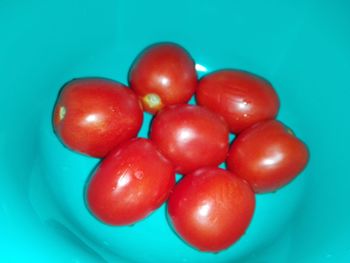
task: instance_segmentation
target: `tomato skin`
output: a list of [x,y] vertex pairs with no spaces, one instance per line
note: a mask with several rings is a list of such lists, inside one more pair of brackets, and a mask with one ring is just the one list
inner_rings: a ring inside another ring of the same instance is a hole
[[197,77],[194,62],[186,50],[177,44],[169,43],[156,44],[149,47],[143,52],[139,56],[135,61],[129,73],[129,80],[130,86],[138,95],[143,104],[144,110],[154,114],[167,105],[179,104],[188,102],[194,93],[197,85]]
[[112,225],[130,225],[144,218],[166,201],[169,194],[175,183],[175,173],[173,165],[158,151],[153,143],[149,139],[136,138],[124,143],[113,151],[103,160],[94,173],[87,189],[87,202],[91,212],[104,223]]
[[170,221],[176,232],[189,244],[202,251],[217,252],[227,248],[235,242],[244,234],[250,223],[255,209],[255,196],[249,185],[244,181],[228,171],[214,167],[206,167],[185,176],[175,187],[169,198],[168,205],[168,213]]
[[183,104],[170,106],[164,109],[157,114],[152,123],[150,135],[151,140],[155,142],[159,149],[175,166],[176,171],[180,173],[185,174],[204,166],[217,166],[226,159],[229,146],[229,132],[228,127],[224,120],[218,115],[200,106],[187,105]]
[[221,115],[225,118],[229,125],[231,132],[236,134],[258,122],[275,118],[278,112],[280,103],[277,94],[269,82],[259,77],[247,72],[236,70],[220,70],[207,75],[200,79],[196,93],[196,97],[198,104],[204,106]]
[[53,115],[53,124],[56,134],[67,147],[73,150],[90,156],[99,158],[103,157],[116,146],[124,141],[136,136],[142,124],[143,118],[143,113],[137,97],[132,91],[120,83],[111,80],[100,78],[82,78],[73,80],[64,86],[60,93],[56,103]]
[[270,120],[255,125],[241,133],[234,141],[230,149],[227,161],[228,169],[242,178],[249,182],[253,189],[257,193],[262,193],[275,191],[288,183],[296,177],[305,167],[309,158],[309,153],[306,145],[300,140],[287,128],[280,122],[276,120]]

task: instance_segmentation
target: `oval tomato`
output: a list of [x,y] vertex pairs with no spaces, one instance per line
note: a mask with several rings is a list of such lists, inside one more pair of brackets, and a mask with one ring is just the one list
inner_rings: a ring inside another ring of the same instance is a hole
[[109,151],[122,142],[136,136],[142,124],[143,114],[140,104],[136,95],[129,89],[120,83],[111,80],[99,78],[83,78],[73,80],[64,86],[60,93],[56,103],[53,115],[53,123],[55,132],[61,140],[68,148],[87,155],[100,158],[105,156]]
[[196,97],[198,104],[204,106],[221,115],[225,118],[229,125],[231,132],[236,134],[249,127],[257,122],[275,118],[279,109],[279,100],[277,94],[269,82],[252,74],[243,71],[233,70],[221,70],[204,76],[200,81],[196,93]]
[[151,141],[146,139],[137,138],[129,141],[123,144],[112,152],[103,160],[94,173],[87,189],[87,204],[94,215],[102,221],[108,224],[115,225],[130,225],[144,218],[161,205],[167,198],[171,190],[175,183],[175,173],[172,164],[162,156]]
[[217,252],[227,248],[239,239],[245,232],[249,225],[253,215],[255,207],[255,196],[249,185],[243,180],[229,172],[222,169],[209,167],[200,169],[184,177],[175,187],[169,198],[168,205],[168,212],[170,221],[177,233],[187,242],[201,251]]
[[183,48],[178,45],[170,43],[153,45],[145,50],[135,61],[129,73],[129,80],[130,86],[138,95],[143,104],[144,109],[150,113],[154,113],[166,106],[175,104],[186,103],[194,93],[197,83],[197,77],[194,62],[188,53]]
[[241,133],[234,141],[229,152],[227,160],[228,169],[236,174],[250,183],[255,192],[261,193],[274,191],[290,182],[293,179],[305,168],[309,158],[308,150],[305,144],[300,140],[287,128],[281,122],[274,120],[259,123]]
[[229,133],[228,126],[221,117],[205,108],[199,106],[185,105],[170,106],[159,112],[152,122],[150,136],[160,150],[175,166],[177,172],[182,173],[188,173],[204,166],[214,166],[218,165],[226,159],[229,146]]

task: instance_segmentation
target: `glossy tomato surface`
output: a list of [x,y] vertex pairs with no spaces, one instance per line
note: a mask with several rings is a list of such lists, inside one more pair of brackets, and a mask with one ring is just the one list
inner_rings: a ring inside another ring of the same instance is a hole
[[144,218],[161,205],[167,198],[171,190],[175,183],[175,173],[172,164],[167,160],[163,156],[156,148],[152,142],[148,139],[136,138],[124,143],[112,152],[103,160],[94,173],[87,189],[87,203],[92,213],[103,222],[113,225],[130,225]]
[[143,113],[137,97],[132,91],[120,83],[111,80],[99,78],[84,78],[73,80],[63,87],[60,93],[56,103],[53,115],[53,123],[55,132],[64,144],[69,148],[73,150],[90,156],[99,158],[103,157],[116,146],[122,142],[136,136],[142,124],[143,118]]
[[179,105],[169,106],[157,114],[152,123],[150,136],[160,150],[175,166],[177,172],[184,174],[191,172],[203,166],[214,166],[218,165],[226,159],[229,146],[229,130],[227,125],[223,119],[218,115],[203,107],[183,104]]
[[143,104],[144,109],[150,113],[154,113],[166,106],[175,104],[186,103],[194,93],[197,85],[197,77],[194,62],[186,50],[177,44],[169,43],[157,44],[151,46],[141,53],[134,63],[129,73],[129,80],[130,86],[138,95]]
[[249,185],[244,181],[230,172],[216,167],[206,167],[198,170],[186,176],[177,184],[169,198],[168,207],[168,212],[170,221],[178,235],[191,245],[202,251],[217,252],[227,248],[235,242],[244,234],[250,223],[255,209],[255,197],[253,192]]
[[261,193],[274,191],[290,182],[293,179],[305,168],[309,158],[309,153],[305,144],[299,139],[286,127],[280,122],[276,120],[273,120],[259,123],[241,133],[234,141],[230,149],[227,161],[228,169],[249,182],[256,193]]
[[204,76],[199,82],[196,94],[198,104],[206,107],[216,112],[224,117],[228,123],[231,131],[236,134],[256,123],[260,121],[272,119],[277,115],[279,108],[279,100],[277,94],[271,84],[265,80],[257,76],[247,72],[236,70],[220,70]]

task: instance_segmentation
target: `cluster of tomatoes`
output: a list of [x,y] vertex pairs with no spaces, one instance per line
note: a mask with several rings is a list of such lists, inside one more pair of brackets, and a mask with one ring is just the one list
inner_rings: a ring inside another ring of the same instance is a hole
[[[133,224],[144,218],[167,201],[167,210],[170,223],[177,233],[189,244],[202,251],[217,252],[230,246],[242,236],[250,224],[255,208],[255,194],[274,191],[288,183],[304,169],[309,157],[307,147],[283,124],[275,119],[279,109],[279,99],[271,84],[262,78],[247,72],[235,70],[220,70],[209,74],[198,80],[193,59],[182,47],[170,42],[151,46],[143,51],[136,59],[129,73],[129,88],[118,82],[101,78],[84,78],[72,80],[63,87],[58,97],[53,114],[53,123],[56,134],[68,148],[83,154],[102,159],[89,182],[86,194],[87,204],[91,212],[104,223],[117,226]],[[155,115],[150,126],[149,138],[136,138],[143,121],[143,110]],[[195,93],[197,105],[186,104]],[[235,133],[236,137],[230,146],[229,132]],[[227,170],[217,167],[226,160]],[[176,184],[175,173],[184,175]]]

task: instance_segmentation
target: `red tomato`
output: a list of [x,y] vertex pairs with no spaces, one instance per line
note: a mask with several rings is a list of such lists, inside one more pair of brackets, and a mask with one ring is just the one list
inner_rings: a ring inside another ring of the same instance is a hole
[[168,212],[170,220],[176,232],[187,242],[201,251],[217,252],[227,248],[239,239],[245,232],[249,225],[253,215],[255,207],[255,196],[249,185],[243,180],[229,172],[218,168],[207,167],[198,170],[184,177],[175,187],[169,198],[168,205]]
[[156,144],[160,150],[175,166],[177,172],[182,173],[188,173],[204,166],[216,166],[225,160],[229,146],[229,130],[227,125],[221,117],[214,113],[202,107],[182,104],[170,106],[161,111],[154,119],[151,128],[150,137]]
[[238,133],[256,123],[257,122],[275,118],[279,109],[279,100],[277,94],[269,82],[252,74],[243,71],[233,70],[222,70],[204,76],[199,82],[196,94],[198,104],[206,107],[221,115],[225,118],[229,125],[231,132]]
[[167,198],[175,183],[175,173],[172,164],[162,156],[151,141],[146,139],[137,138],[129,141],[123,144],[115,150],[110,153],[101,163],[93,175],[88,187],[87,194],[87,202],[90,209],[95,216],[105,223],[113,225],[128,225],[144,218],[161,205]]
[[194,93],[197,83],[197,77],[194,62],[188,53],[183,48],[178,45],[170,43],[153,45],[145,50],[137,59],[134,63],[130,71],[129,78],[129,82],[132,89],[137,93],[141,100],[145,110],[151,113],[155,113],[166,105],[185,103],[189,100]]
[[228,169],[236,174],[250,183],[255,192],[261,193],[274,191],[290,182],[293,179],[305,168],[309,158],[308,150],[305,144],[301,141],[287,128],[281,123],[275,120],[262,122],[255,125],[241,133],[234,141],[229,153],[227,160]]
[[73,80],[64,86],[59,96],[55,106],[53,119],[54,129],[58,136],[67,147],[78,152],[95,157],[103,157],[116,146],[122,142],[136,136],[142,124],[143,116],[142,110],[137,97],[132,91],[120,83],[105,79],[99,78],[84,78]]

